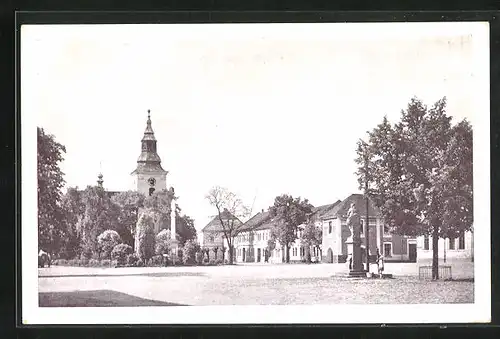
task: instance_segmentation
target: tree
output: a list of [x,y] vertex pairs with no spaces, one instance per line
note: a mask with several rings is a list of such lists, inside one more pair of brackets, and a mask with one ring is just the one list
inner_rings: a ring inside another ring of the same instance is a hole
[[217,210],[216,218],[218,219],[220,226],[220,231],[222,234],[228,245],[229,255],[229,264],[233,264],[234,258],[233,259],[234,240],[237,235],[242,224],[241,219],[249,218],[248,217],[250,213],[250,209],[244,205],[242,200],[234,193],[225,188],[217,186],[210,190],[206,197],[209,202]]
[[[465,119],[452,127],[451,117],[446,114],[446,98],[439,100],[429,110],[419,99],[413,98],[406,109],[401,112],[401,120],[392,126],[386,118],[372,131],[368,133],[368,141],[358,142],[356,163],[359,165],[357,173],[360,185],[364,185],[366,179],[370,184],[369,196],[380,209],[387,225],[393,233],[416,236],[421,235],[431,235],[433,256],[432,267],[432,279],[439,279],[438,268],[438,237],[449,237],[471,229],[473,219],[472,206],[473,202],[472,179],[472,127]],[[368,166],[364,165],[367,160]]]
[[106,230],[116,230],[116,224],[119,212],[118,206],[111,202],[111,200],[103,188],[99,186],[88,186],[82,193],[82,201],[85,207],[85,211],[82,218],[79,220],[77,228],[80,235],[82,251],[83,255],[88,258],[93,254],[100,254],[97,238],[100,234]]
[[319,248],[322,242],[322,228],[316,226],[312,220],[307,222],[304,228],[301,239],[306,251],[307,261],[311,263],[311,257],[310,248],[313,247]]
[[119,212],[116,225],[116,229],[123,240],[123,242],[132,246],[134,245],[134,236],[135,228],[138,218],[139,209],[143,207],[145,198],[144,194],[134,191],[128,191],[124,192],[121,192],[115,195],[110,200],[119,207]]
[[215,259],[216,261],[218,256],[217,256],[219,249],[219,248],[220,247],[217,246],[213,247],[214,257],[215,255]]
[[269,212],[274,221],[271,231],[271,239],[276,242],[277,240],[284,248],[286,257],[285,259],[288,264],[290,260],[290,254],[289,252],[291,244],[297,239],[297,233],[299,230],[299,226],[307,222],[312,214],[312,210],[313,206],[309,203],[307,199],[295,198],[289,195],[285,194],[275,198],[274,205],[269,208]]
[[161,191],[155,191],[151,196],[147,196],[144,201],[144,207],[150,210],[151,215],[153,218],[155,226],[154,229],[160,230],[165,229],[170,229],[171,209],[171,201],[176,199],[176,198],[172,190],[167,190],[165,189]]
[[154,255],[155,249],[154,219],[154,212],[146,208],[140,215],[137,224],[135,234],[135,251],[138,257],[145,263]]
[[197,239],[197,233],[196,229],[194,225],[194,220],[190,217],[185,214],[181,216],[180,212],[181,212],[180,208],[177,205],[176,222],[176,229],[178,237],[179,243],[181,246],[188,240]]
[[78,225],[83,216],[85,210],[85,206],[82,201],[81,192],[76,188],[69,187],[62,198],[61,204],[64,215],[65,229],[65,237],[62,242],[61,256],[68,260],[76,257],[80,254],[80,238],[78,230]]
[[157,255],[161,255],[169,253],[171,248],[171,234],[170,230],[164,229],[161,231],[156,235],[155,252]]
[[64,153],[66,153],[66,147],[56,141],[54,136],[46,133],[42,128],[37,127],[37,165],[38,187],[38,247],[50,253],[58,253],[61,248],[61,243],[65,236],[65,231],[64,214],[61,205],[62,194],[61,190],[65,183],[63,176],[64,175],[59,166],[64,159]]
[[97,239],[99,247],[101,253],[103,253],[105,257],[109,257],[111,260],[111,252],[115,246],[121,243],[121,239],[119,235],[116,231],[112,230],[107,230],[105,231],[99,235]]

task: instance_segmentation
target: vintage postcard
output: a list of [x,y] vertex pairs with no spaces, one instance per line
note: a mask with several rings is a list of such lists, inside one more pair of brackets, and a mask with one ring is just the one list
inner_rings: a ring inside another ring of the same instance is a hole
[[489,26],[484,22],[448,23],[199,24],[67,25],[22,25],[20,34],[22,163],[22,322],[26,324],[197,324],[266,323],[455,323],[490,321]]

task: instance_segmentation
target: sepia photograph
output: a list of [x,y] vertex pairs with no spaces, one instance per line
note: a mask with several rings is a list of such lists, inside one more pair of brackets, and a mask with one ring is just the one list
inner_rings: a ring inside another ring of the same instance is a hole
[[20,108],[22,160],[22,320],[24,324],[192,324],[259,323],[383,323],[490,322],[490,224],[489,23],[474,22],[420,23],[208,24],[22,25],[20,36]]

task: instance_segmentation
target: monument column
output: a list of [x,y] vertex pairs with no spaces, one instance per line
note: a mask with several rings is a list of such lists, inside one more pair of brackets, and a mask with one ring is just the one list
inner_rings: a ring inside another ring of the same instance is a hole
[[176,206],[174,196],[174,191],[173,187],[170,188],[171,196],[170,206],[171,210],[170,219],[170,224],[172,255],[172,259],[175,263],[178,257],[178,247],[179,241],[177,240],[176,231]]
[[351,231],[351,235],[346,241],[348,255],[349,273],[349,277],[359,277],[366,276],[366,273],[363,268],[360,233],[361,221],[360,216],[358,212],[354,203],[352,203],[347,216],[347,225]]

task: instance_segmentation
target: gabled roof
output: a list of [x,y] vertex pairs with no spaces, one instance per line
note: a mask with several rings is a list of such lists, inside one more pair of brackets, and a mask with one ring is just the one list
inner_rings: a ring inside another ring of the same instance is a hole
[[269,211],[263,211],[256,214],[252,217],[246,222],[244,223],[240,229],[240,231],[246,231],[256,229],[260,226],[268,221],[271,217]]
[[[353,202],[362,217],[366,216],[366,201],[365,197],[361,194],[351,194],[351,195],[328,211],[322,215],[322,219],[334,218],[337,217],[346,218],[350,207]],[[381,217],[381,212],[375,205],[371,199],[369,199],[368,209],[368,213],[369,217]]]
[[[222,230],[222,226],[220,222],[219,216],[217,214],[202,230],[202,232],[211,231],[220,231]],[[241,221],[226,209],[224,209],[221,213],[220,217],[224,220],[229,220],[234,219],[236,224],[237,223],[241,224]]]
[[324,205],[313,208],[313,217],[314,219],[318,219],[320,218],[331,210],[336,206],[342,202],[339,200],[338,199],[335,203],[331,204]]

